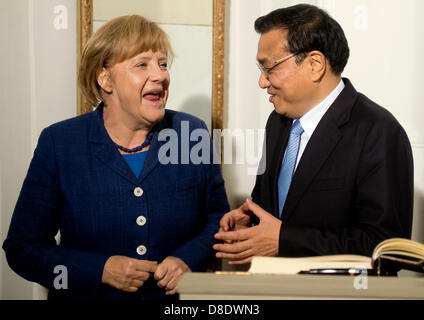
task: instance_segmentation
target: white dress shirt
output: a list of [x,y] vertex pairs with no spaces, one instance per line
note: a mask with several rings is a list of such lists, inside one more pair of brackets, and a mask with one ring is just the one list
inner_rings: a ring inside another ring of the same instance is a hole
[[345,86],[342,79],[335,89],[322,101],[317,105],[310,110],[304,115],[299,119],[302,127],[304,131],[301,136],[299,150],[295,169],[295,171],[300,160],[308,142],[318,124],[326,112],[336,99],[343,90]]

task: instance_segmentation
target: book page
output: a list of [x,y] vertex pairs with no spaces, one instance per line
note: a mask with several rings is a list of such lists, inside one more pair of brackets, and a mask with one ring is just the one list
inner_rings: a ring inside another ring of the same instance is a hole
[[378,244],[374,250],[373,255],[373,260],[376,260],[379,256],[384,254],[389,255],[400,255],[412,257],[418,259],[424,259],[424,244],[419,243],[408,239],[400,238],[391,238],[393,239],[388,239]]
[[355,255],[330,255],[326,256],[307,257],[297,258],[267,257],[253,257],[249,271],[251,274],[296,274],[301,271],[307,271],[311,269],[340,268],[371,268],[371,259],[370,257]]

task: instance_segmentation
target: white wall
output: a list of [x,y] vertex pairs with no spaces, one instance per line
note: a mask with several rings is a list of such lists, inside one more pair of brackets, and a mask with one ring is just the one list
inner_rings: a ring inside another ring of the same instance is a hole
[[94,9],[93,13],[95,20],[107,21],[113,17],[132,14],[139,14],[148,18],[153,21],[163,24],[192,25],[198,25],[211,26],[213,22],[212,0],[136,0],[94,0]]
[[[412,143],[415,166],[415,189],[413,239],[424,243],[424,131],[421,124],[424,114],[421,104],[424,99],[424,86],[421,75],[424,70],[424,61],[422,57],[424,46],[424,2],[420,0],[345,0],[341,1],[331,0],[301,1],[279,0],[227,0],[227,17],[226,62],[225,127],[232,129],[239,128],[263,128],[269,114],[273,109],[264,90],[258,87],[259,70],[255,66],[258,36],[253,29],[255,19],[277,8],[304,2],[317,5],[327,10],[344,28],[351,50],[351,56],[343,76],[350,78],[355,87],[370,98],[392,112],[406,130]],[[254,183],[254,177],[247,175],[247,165],[233,165],[223,165],[224,176],[226,183],[227,191],[232,208],[238,207],[246,197],[250,196]]]
[[[76,2],[72,0],[20,0],[18,1],[0,1],[0,32],[2,45],[0,49],[1,72],[0,85],[0,106],[2,115],[0,119],[0,138],[2,151],[0,155],[0,243],[5,239],[14,207],[40,133],[42,129],[52,123],[74,116],[76,112]],[[1,250],[0,289],[1,299],[38,299],[45,298],[46,290],[19,277],[8,267],[3,250]]]

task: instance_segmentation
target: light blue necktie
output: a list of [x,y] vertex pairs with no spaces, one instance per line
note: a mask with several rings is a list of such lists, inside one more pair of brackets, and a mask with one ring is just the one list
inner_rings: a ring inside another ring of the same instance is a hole
[[298,152],[299,152],[300,138],[301,135],[304,131],[298,118],[293,124],[290,133],[285,155],[279,175],[278,182],[279,215],[281,216],[284,205],[289,189],[297,160]]

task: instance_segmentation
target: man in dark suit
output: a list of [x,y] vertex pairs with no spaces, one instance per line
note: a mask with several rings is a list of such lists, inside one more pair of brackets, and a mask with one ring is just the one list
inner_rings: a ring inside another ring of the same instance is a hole
[[248,263],[254,256],[304,256],[334,254],[351,254],[370,255],[377,244],[386,238],[411,236],[413,204],[413,163],[410,143],[404,130],[394,117],[386,110],[356,91],[349,80],[340,76],[349,58],[349,48],[343,31],[338,23],[322,10],[314,6],[304,4],[276,10],[256,20],[254,29],[261,34],[258,46],[257,59],[261,74],[259,80],[260,87],[267,90],[275,109],[269,117],[266,127],[266,142],[262,160],[266,172],[257,176],[251,199],[247,199],[241,207],[226,214],[220,222],[220,232],[214,236],[225,243],[213,245],[219,258],[228,258],[232,264]]

